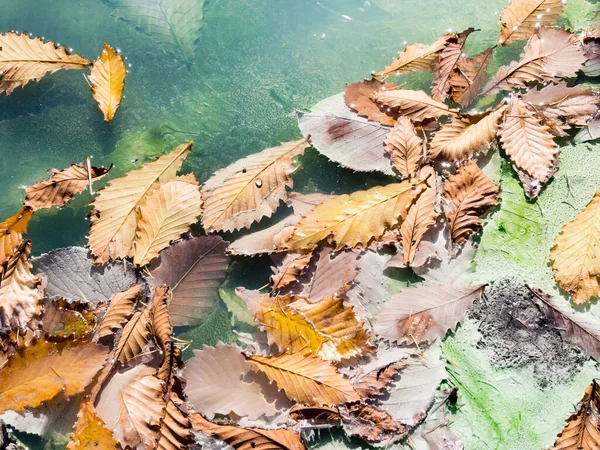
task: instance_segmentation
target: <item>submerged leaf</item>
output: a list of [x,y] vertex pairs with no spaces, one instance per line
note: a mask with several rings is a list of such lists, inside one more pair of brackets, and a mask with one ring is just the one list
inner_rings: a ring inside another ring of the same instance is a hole
[[122,97],[125,77],[127,72],[124,60],[115,49],[105,43],[101,56],[94,61],[91,68],[89,79],[93,96],[103,114],[105,121],[110,123],[114,116],[116,111],[120,104]]
[[404,178],[415,177],[424,161],[426,150],[423,140],[417,136],[415,129],[410,119],[406,117],[401,117],[386,138],[386,145],[384,149],[389,156],[396,171]]
[[400,116],[404,116],[414,121],[423,121],[426,119],[437,119],[443,116],[455,116],[457,112],[453,110],[445,104],[431,98],[424,92],[405,89],[396,89],[394,90],[379,91],[373,94],[373,99],[384,106],[389,108],[394,111]]
[[112,431],[107,428],[103,420],[97,416],[92,400],[86,399],[82,401],[81,406],[71,439],[65,450],[89,450],[93,448],[100,450],[109,450],[118,448],[118,442],[113,438]]
[[389,84],[366,80],[361,82],[346,85],[345,90],[345,99],[346,105],[360,116],[387,126],[394,126],[396,119],[393,114],[388,114],[385,109],[376,104],[372,98],[373,93],[382,90],[387,90],[396,88],[393,84]]
[[11,31],[0,35],[0,81],[0,94],[4,92],[9,96],[16,88],[25,86],[29,81],[42,79],[46,74],[55,72],[61,69],[82,69],[90,65],[89,61],[76,54],[72,54],[64,47],[59,47],[53,42],[45,42],[38,37],[33,38],[26,33],[19,34]]
[[591,385],[587,388],[583,397],[578,405],[578,411],[569,418],[567,424],[558,436],[553,449],[558,450],[594,450],[600,447],[600,429],[599,425],[600,419],[599,415],[600,407],[600,395],[599,391],[600,387],[594,379]]
[[541,26],[545,26],[554,25],[563,12],[564,0],[513,0],[503,9],[501,17],[501,32],[498,40],[499,44],[505,46],[510,44],[516,40],[528,39]]
[[22,234],[27,233],[27,226],[33,214],[32,208],[26,206],[13,216],[0,223],[0,265],[4,264],[14,253],[21,243],[22,241]]

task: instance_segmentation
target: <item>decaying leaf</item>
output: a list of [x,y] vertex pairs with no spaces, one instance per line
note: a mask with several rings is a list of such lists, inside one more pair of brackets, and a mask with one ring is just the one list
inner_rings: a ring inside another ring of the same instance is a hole
[[404,116],[414,121],[423,121],[426,119],[437,119],[443,116],[452,116],[457,115],[455,111],[445,104],[435,100],[430,97],[423,91],[417,91],[405,89],[396,89],[392,90],[378,91],[373,94],[373,99],[378,103],[394,111],[400,116]]
[[71,439],[66,448],[68,450],[88,450],[92,449],[105,450],[117,449],[118,443],[113,437],[112,431],[107,428],[103,420],[97,416],[92,400],[86,399],[82,401],[81,406]]
[[434,75],[431,92],[432,98],[439,101],[443,101],[447,98],[452,87],[450,80],[457,69],[459,62],[465,59],[464,49],[468,36],[476,30],[473,28],[469,28],[460,33],[456,34],[454,38],[448,40],[445,48],[440,53],[434,62],[432,68]]
[[381,238],[386,231],[401,224],[411,206],[426,188],[428,182],[422,178],[384,186],[378,186],[365,191],[358,191],[348,195],[342,195],[330,198],[318,205],[299,222],[290,238],[285,242],[285,248],[293,250],[302,249],[313,249],[321,242],[325,240],[335,244],[334,249],[338,251],[344,248],[363,247],[367,245],[372,241]]
[[545,26],[554,25],[561,14],[562,16],[564,3],[562,0],[513,0],[503,9],[501,17],[501,32],[498,40],[499,44],[504,46],[510,44],[516,40],[528,39],[541,26]]
[[480,153],[486,153],[494,143],[499,127],[499,122],[503,115],[505,107],[501,106],[500,108],[475,116],[465,116],[453,118],[451,122],[443,125],[441,129],[436,132],[431,142],[430,153],[431,158],[440,158],[452,161],[458,161],[470,158]]
[[44,181],[30,186],[26,188],[26,197],[24,203],[27,206],[31,207],[33,211],[54,206],[62,206],[74,198],[76,194],[86,189],[89,184],[89,177],[91,176],[92,181],[96,181],[104,177],[109,172],[106,168],[91,167],[91,171],[88,171],[88,167],[83,164],[73,165],[68,168],[61,171],[55,169],[49,169],[50,178]]
[[14,253],[21,243],[22,241],[22,234],[27,233],[27,226],[32,216],[33,212],[31,208],[26,206],[13,216],[0,223],[0,265],[4,264]]
[[34,408],[62,393],[67,398],[82,392],[105,362],[107,357],[107,348],[93,343],[66,341],[62,343],[56,343],[43,341],[34,341],[29,345],[19,350],[0,370],[0,381],[2,388],[0,395],[0,413],[10,410],[21,412],[28,408]]
[[126,291],[114,295],[110,302],[109,307],[100,324],[97,335],[100,338],[111,335],[116,330],[120,329],[124,321],[133,315],[133,308],[141,293],[142,285],[134,285]]
[[46,337],[61,340],[70,338],[76,340],[86,338],[91,332],[94,326],[94,322],[93,315],[82,310],[81,312],[76,309],[70,308],[75,305],[68,305],[66,301],[61,300],[45,300],[43,305],[42,328]]
[[419,345],[425,343],[430,343],[439,338],[443,338],[448,330],[454,330],[458,324],[462,322],[467,311],[472,305],[474,301],[481,297],[485,285],[467,286],[441,285],[424,285],[405,289],[401,293],[393,295],[384,305],[377,317],[374,332],[384,339],[402,344],[406,343]]
[[274,273],[271,279],[271,283],[273,291],[277,291],[290,285],[298,281],[298,279],[306,270],[311,261],[313,254],[312,252],[298,252],[300,253],[291,252],[281,256],[281,254],[276,254],[271,257],[276,261],[277,267],[272,267]]
[[140,311],[136,311],[124,327],[121,335],[114,352],[114,359],[118,361],[123,365],[141,354],[149,340],[150,336],[150,307],[145,307]]
[[18,87],[22,87],[32,80],[39,80],[47,74],[55,72],[61,69],[82,69],[90,65],[89,61],[76,54],[72,54],[64,47],[60,47],[49,41],[45,42],[38,37],[34,38],[24,32],[20,34],[12,31],[0,35],[0,71],[2,75],[0,79],[0,94],[5,92],[8,96]]
[[124,177],[114,180],[106,187],[99,191],[93,205],[93,209],[91,213],[91,229],[89,234],[88,243],[91,251],[95,258],[95,263],[104,263],[127,256],[133,244],[136,231],[137,211],[145,202],[148,194],[156,188],[158,183],[166,182],[174,178],[185,158],[191,150],[192,142],[179,146],[167,154],[162,156],[155,161],[144,165],[139,169],[127,173]]
[[394,76],[408,73],[414,71],[425,71],[429,70],[441,51],[446,47],[449,39],[454,36],[451,34],[447,34],[437,39],[434,43],[428,45],[417,43],[410,44],[393,60],[391,64],[381,71],[373,74],[373,78],[381,80],[389,76]]
[[359,437],[369,443],[375,445],[383,443],[387,446],[404,438],[410,432],[411,427],[396,420],[387,412],[374,406],[363,403],[355,403],[341,408],[341,415],[343,422],[343,429],[348,435]]
[[305,447],[300,438],[300,435],[288,430],[283,429],[279,430],[269,430],[250,428],[244,428],[225,425],[218,425],[210,422],[205,419],[198,413],[193,413],[190,417],[192,426],[194,430],[199,431],[211,437],[222,441],[235,450],[251,450],[255,449],[264,450],[305,450]]
[[356,392],[360,395],[363,402],[374,402],[377,398],[385,395],[388,391],[388,387],[397,379],[399,374],[406,365],[402,362],[393,362],[378,368],[359,377],[353,382]]
[[599,415],[600,405],[600,395],[599,391],[600,387],[594,379],[591,385],[587,388],[583,397],[578,406],[578,411],[569,418],[567,424],[558,436],[553,449],[558,450],[592,450],[600,448],[600,419]]
[[457,69],[451,75],[449,81],[451,88],[451,99],[462,106],[465,107],[473,102],[484,85],[487,78],[487,67],[492,58],[493,52],[493,48],[489,48],[471,58],[465,58],[457,63]]
[[43,296],[40,278],[31,273],[32,264],[30,260],[31,246],[31,241],[23,241],[4,265],[0,267],[0,333],[7,334],[13,329],[19,328],[24,329],[28,323],[40,310],[40,303]]
[[294,354],[284,354],[276,357],[248,356],[248,361],[265,374],[283,390],[290,399],[309,406],[336,405],[360,400],[359,396],[349,381],[341,376],[330,363],[314,357],[306,356],[300,353]]
[[220,342],[214,347],[203,346],[201,350],[193,349],[194,355],[186,364],[183,373],[186,383],[185,393],[188,400],[198,412],[211,420],[216,415],[228,415],[232,412],[238,416],[253,419],[257,419],[261,417],[271,417],[283,409],[289,406],[289,402],[268,380],[263,374],[254,372],[251,364],[247,362],[237,346],[229,346]]
[[167,285],[171,287],[173,297],[169,305],[170,320],[174,326],[199,325],[212,311],[218,300],[217,291],[220,284],[225,276],[229,260],[225,253],[228,243],[218,236],[200,236],[178,242],[161,253],[159,266],[151,270],[151,276],[146,280],[153,286]]
[[514,61],[508,65],[499,68],[494,78],[487,83],[482,92],[482,96],[492,95],[502,90],[511,90],[515,87],[527,88],[529,82],[536,81],[541,83],[549,81],[558,82],[562,78],[574,76],[578,70],[582,68],[585,61],[585,56],[576,36],[569,33],[561,28],[550,28],[540,27],[534,35],[529,40],[519,61]]
[[597,241],[600,230],[600,188],[585,208],[572,220],[563,226],[559,235],[555,238],[553,247],[548,258],[553,262],[552,267],[555,279],[562,289],[572,294],[572,301],[578,304],[586,302],[600,293],[600,285],[598,279],[600,275],[600,247]]
[[600,39],[597,35],[597,37],[592,37],[584,38],[583,43],[584,51],[586,59],[586,62],[584,66],[583,71],[586,75],[592,77],[596,77],[600,76]]
[[501,189],[491,181],[481,170],[473,160],[464,165],[453,175],[448,178],[444,186],[442,195],[445,200],[442,204],[444,213],[448,221],[448,229],[454,245],[463,245],[471,235],[477,231],[481,225],[480,216],[490,208],[498,204]]
[[346,85],[345,90],[345,101],[347,106],[358,114],[358,116],[364,117],[371,121],[375,121],[387,126],[394,126],[396,119],[394,114],[390,114],[383,108],[375,103],[372,97],[373,93],[382,90],[387,90],[396,88],[393,84],[381,83],[374,80],[370,81],[366,80],[364,81]]
[[138,216],[136,236],[130,254],[133,258],[134,265],[143,266],[158,256],[159,252],[169,246],[170,242],[177,239],[184,233],[188,232],[192,224],[196,222],[201,213],[202,202],[198,186],[196,184],[178,180],[174,180],[163,184],[148,194],[145,202],[138,211]]
[[121,101],[124,87],[124,82],[127,72],[125,63],[123,57],[113,48],[109,45],[105,43],[102,53],[93,63],[91,69],[89,79],[93,96],[104,116],[106,122],[111,122]]
[[396,171],[404,178],[415,177],[424,161],[426,150],[423,140],[417,136],[415,129],[410,119],[406,117],[401,117],[386,138],[386,144],[384,150],[389,156]]

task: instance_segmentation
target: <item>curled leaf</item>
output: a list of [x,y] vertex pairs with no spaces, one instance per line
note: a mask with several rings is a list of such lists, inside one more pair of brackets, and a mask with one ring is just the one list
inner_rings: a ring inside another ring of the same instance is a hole
[[0,265],[4,264],[14,253],[21,243],[22,241],[22,234],[27,233],[27,226],[33,214],[32,208],[26,206],[13,216],[0,223]]
[[378,91],[373,94],[373,99],[378,103],[394,111],[400,116],[404,116],[414,121],[423,121],[426,119],[437,119],[443,116],[453,116],[457,113],[446,105],[429,97],[425,92],[403,89],[395,89],[393,90]]
[[125,78],[127,73],[125,63],[122,56],[113,48],[109,45],[105,43],[102,53],[93,63],[91,67],[89,79],[93,96],[103,114],[105,121],[110,123],[114,117],[115,113],[121,102]]
[[393,114],[386,113],[385,109],[375,103],[372,98],[373,93],[382,90],[394,89],[395,85],[391,84],[382,83],[375,81],[364,81],[345,86],[345,99],[346,105],[360,116],[365,117],[369,120],[381,123],[382,125],[391,126],[395,125],[396,119]]
[[468,36],[476,30],[473,28],[469,28],[458,34],[453,38],[449,40],[445,48],[440,53],[437,59],[435,60],[432,68],[434,73],[431,92],[432,96],[435,100],[444,101],[448,96],[452,86],[450,81],[457,68],[459,62],[465,59],[464,49]]
[[133,313],[133,308],[138,298],[141,294],[141,285],[134,285],[126,291],[115,294],[110,302],[109,307],[100,324],[97,336],[100,338],[111,335],[116,330],[121,328],[124,321],[130,317]]
[[285,287],[298,281],[298,279],[306,270],[311,261],[313,254],[312,252],[304,253],[303,252],[297,253],[291,252],[282,257],[279,257],[279,253],[271,257],[278,262],[278,267],[273,267],[274,274],[271,278],[271,283],[273,291],[277,291]]
[[144,307],[144,309],[136,312],[124,327],[120,338],[114,352],[114,359],[119,361],[123,365],[141,354],[150,338],[150,311],[149,307]]

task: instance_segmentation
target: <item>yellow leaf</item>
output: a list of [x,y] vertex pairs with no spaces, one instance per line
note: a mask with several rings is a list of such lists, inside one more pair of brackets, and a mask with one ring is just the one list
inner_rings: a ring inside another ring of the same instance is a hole
[[191,150],[192,142],[178,146],[168,154],[162,156],[156,161],[146,164],[139,169],[130,172],[124,177],[114,180],[106,187],[98,192],[91,214],[91,228],[88,241],[91,252],[95,257],[95,263],[104,263],[127,256],[133,243],[136,231],[137,218],[136,213],[137,209],[145,203],[147,196],[160,183],[166,182],[175,177],[183,162]]
[[133,308],[137,300],[141,295],[141,285],[134,285],[126,291],[115,294],[111,299],[108,310],[101,321],[97,336],[100,338],[113,334],[114,331],[121,328],[124,321],[130,317],[133,313]]
[[279,205],[281,200],[287,197],[287,187],[291,188],[293,184],[291,175],[296,169],[293,158],[302,154],[309,145],[308,141],[304,139],[299,141],[285,143],[277,147],[264,150],[258,153],[239,160],[227,167],[216,172],[204,185],[202,189],[203,198],[205,203],[204,207],[203,224],[207,230],[232,231],[247,227],[266,216],[270,217]]
[[591,385],[587,388],[583,397],[577,406],[577,412],[570,417],[567,424],[558,436],[554,446],[552,450],[597,450],[600,446],[600,431],[599,427],[600,417],[600,398],[599,387],[595,379]]
[[528,39],[541,26],[546,26],[555,24],[558,18],[563,12],[564,0],[513,0],[503,9],[501,17],[501,33],[497,42],[503,46],[509,45],[516,40]]
[[123,329],[121,336],[114,352],[114,358],[123,365],[142,353],[150,337],[150,311],[149,307],[145,307],[144,309],[135,313]]
[[563,289],[573,295],[573,301],[579,304],[588,301],[600,293],[600,286],[597,279],[600,274],[600,244],[598,240],[600,235],[600,189],[598,189],[590,202],[573,220],[564,225],[559,234],[554,241],[554,246],[550,253],[550,259],[553,263],[552,267],[556,281]]
[[457,112],[453,110],[445,104],[435,100],[430,97],[423,91],[417,91],[405,89],[395,89],[393,90],[384,90],[378,91],[373,94],[373,99],[378,103],[394,111],[400,116],[404,116],[414,121],[423,121],[426,119],[437,119],[443,116],[455,116]]
[[27,232],[27,226],[33,214],[32,208],[28,207],[24,207],[23,209],[13,216],[0,223],[0,265],[4,264],[14,253],[16,249],[22,242],[22,234]]
[[190,230],[190,225],[196,222],[201,212],[202,202],[198,186],[190,183],[174,180],[161,185],[147,196],[145,204],[140,207],[138,215],[136,238],[131,253],[135,265],[141,266],[147,264],[158,256],[159,252],[169,246],[170,242],[177,239],[183,234]]
[[310,406],[337,405],[361,400],[349,381],[341,376],[329,362],[316,358],[297,353],[295,354],[285,354],[275,357],[251,356],[247,357],[248,361],[261,371],[266,374],[269,379],[277,384],[279,388],[284,390],[287,396],[296,402]]
[[122,96],[126,74],[126,66],[123,59],[116,50],[109,45],[105,43],[101,56],[96,59],[91,67],[89,79],[94,99],[97,101],[98,105],[104,116],[105,121],[110,122],[113,118],[122,98]]
[[28,323],[40,310],[40,303],[43,297],[40,278],[31,274],[32,264],[30,260],[31,246],[31,241],[23,241],[16,250],[13,256],[0,269],[0,331],[5,334],[16,328],[24,329]]
[[19,350],[0,370],[0,383],[2,387],[0,394],[0,413],[10,410],[21,412],[28,408],[34,408],[45,402],[50,400],[62,392],[67,398],[82,392],[92,380],[105,361],[108,352],[105,347],[93,343],[66,341],[59,344],[45,341],[34,341],[33,343]]
[[88,399],[84,399],[81,404],[77,422],[75,423],[74,430],[69,443],[65,450],[108,450],[117,449],[118,443],[112,436],[112,431],[107,428],[103,420],[97,416],[93,403]]
[[397,227],[405,218],[411,206],[427,187],[426,180],[408,180],[401,183],[375,187],[365,191],[358,191],[351,194],[332,197],[319,204],[300,221],[291,235],[283,245],[288,249],[314,249],[321,241],[326,240],[335,242],[335,251],[348,247],[366,247],[371,241],[380,239],[388,229]]
[[425,154],[425,149],[423,140],[417,136],[416,132],[411,120],[406,117],[400,117],[394,127],[389,133],[386,139],[386,145],[384,148],[385,152],[389,155],[393,166],[400,175],[404,178],[415,177],[423,162]]
[[16,87],[22,87],[32,80],[39,80],[47,74],[62,69],[83,69],[91,64],[88,60],[70,52],[64,47],[59,47],[52,42],[45,42],[38,37],[33,38],[25,33],[8,32],[0,36],[0,74],[0,93],[6,92],[9,96]]

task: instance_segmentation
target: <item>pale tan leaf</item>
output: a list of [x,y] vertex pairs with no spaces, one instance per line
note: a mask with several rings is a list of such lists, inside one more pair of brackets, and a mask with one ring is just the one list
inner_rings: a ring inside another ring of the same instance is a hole
[[156,188],[158,184],[168,181],[175,177],[184,160],[191,150],[192,142],[178,146],[168,154],[162,156],[155,161],[144,165],[139,169],[130,172],[124,177],[114,180],[106,187],[99,191],[93,205],[93,209],[91,213],[91,228],[88,240],[91,253],[95,256],[95,263],[105,263],[115,259],[127,257],[132,246],[136,234],[137,210],[144,204],[148,194]]
[[422,178],[428,177],[429,186],[416,202],[409,210],[407,215],[400,227],[400,241],[402,245],[402,256],[404,265],[410,266],[415,258],[417,249],[425,234],[436,221],[439,214],[438,207],[439,183],[434,170],[431,166],[424,166],[418,176]]
[[501,17],[501,32],[498,41],[499,44],[504,46],[510,44],[516,40],[525,40],[535,33],[540,26],[545,26],[554,25],[563,12],[564,0],[512,0],[503,10]]
[[271,283],[273,291],[277,291],[285,287],[298,281],[298,279],[306,270],[311,261],[313,254],[312,252],[305,253],[303,252],[298,253],[294,252],[290,252],[280,258],[278,253],[272,257],[276,261],[277,267],[271,267],[274,273],[271,277]]
[[201,432],[211,437],[222,441],[232,448],[236,450],[305,450],[305,447],[301,440],[299,435],[290,430],[283,429],[275,430],[270,430],[250,428],[244,428],[225,425],[218,425],[210,422],[205,419],[198,413],[192,413],[190,417],[193,429]]
[[468,36],[476,30],[473,28],[469,28],[455,35],[441,52],[434,62],[432,68],[434,75],[431,92],[433,100],[444,101],[448,96],[452,86],[450,80],[457,68],[458,62],[465,59],[464,49]]
[[341,376],[329,362],[313,357],[307,357],[299,353],[294,354],[285,354],[275,357],[247,356],[248,361],[254,365],[271,380],[284,390],[289,398],[309,406],[334,405],[351,402],[360,400],[358,395],[349,381]]
[[147,195],[145,203],[138,210],[138,215],[136,236],[130,254],[133,258],[134,265],[143,266],[158,256],[159,252],[169,246],[170,242],[177,239],[184,233],[188,232],[192,224],[196,222],[201,213],[202,202],[199,187],[195,184],[174,180],[163,184]]
[[89,450],[94,448],[98,450],[117,450],[118,442],[112,437],[112,431],[107,428],[103,420],[97,416],[93,403],[88,399],[84,399],[81,404],[80,410],[78,414],[78,419],[74,426],[74,431],[68,444],[65,450]]
[[437,339],[442,339],[448,330],[453,330],[462,322],[467,311],[472,305],[474,301],[480,299],[485,285],[467,286],[441,285],[425,285],[406,289],[394,295],[386,302],[376,318],[374,332],[384,339],[401,344],[416,344],[431,343]]
[[360,116],[387,126],[393,126],[396,121],[395,115],[389,113],[382,107],[376,104],[372,98],[372,94],[381,90],[387,90],[396,88],[394,84],[381,83],[374,80],[367,80],[360,82],[346,85],[344,90],[346,105]]
[[392,63],[383,70],[372,75],[376,79],[385,79],[386,77],[404,74],[414,71],[428,71],[440,52],[444,49],[448,42],[453,36],[452,34],[446,34],[437,39],[433,44],[428,45],[417,43],[409,44],[398,56]]
[[86,189],[89,184],[89,175],[94,182],[104,177],[109,171],[105,168],[91,167],[91,171],[88,171],[87,165],[81,164],[77,165],[72,165],[68,168],[61,171],[54,169],[48,171],[51,176],[49,179],[30,186],[26,188],[26,197],[24,203],[27,206],[31,207],[33,211],[54,206],[62,206],[74,198],[76,194]]
[[0,269],[0,332],[7,334],[13,329],[19,328],[24,329],[32,318],[40,312],[40,303],[43,297],[40,278],[31,274],[32,264],[30,260],[31,248],[31,241],[23,241],[11,257]]
[[464,165],[453,175],[448,178],[444,185],[443,192],[444,201],[442,203],[444,212],[448,222],[448,230],[454,245],[461,245],[467,241],[470,236],[478,230],[481,225],[480,216],[491,207],[497,205],[500,194],[500,188],[491,181],[481,170],[473,160]]
[[39,80],[47,74],[62,69],[83,69],[91,64],[88,60],[70,52],[64,47],[59,47],[51,41],[45,42],[38,37],[34,38],[25,33],[19,34],[11,31],[0,35],[0,81],[0,93],[11,94],[15,88],[25,86],[30,80]]
[[395,112],[400,116],[404,116],[414,121],[423,121],[426,119],[437,119],[443,116],[452,116],[456,115],[456,111],[452,109],[444,103],[437,101],[428,96],[424,91],[417,91],[405,89],[397,89],[393,90],[378,91],[373,94],[373,99],[378,103],[389,108]]
[[105,43],[102,53],[93,63],[90,72],[89,79],[93,96],[104,116],[105,122],[111,122],[121,101],[124,87],[124,82],[127,72],[124,60],[115,49]]
[[34,341],[9,358],[0,370],[0,381],[2,388],[0,395],[0,413],[10,410],[17,412],[21,412],[28,408],[34,408],[58,395],[62,392],[65,397],[69,398],[83,391],[106,361],[108,351],[105,347],[83,341],[74,342],[70,341],[59,343],[43,341]]
[[294,186],[291,176],[296,169],[294,157],[301,155],[310,144],[305,138],[298,141],[288,142],[276,147],[267,149],[239,160],[227,167],[216,172],[202,187],[202,193],[205,204],[204,209],[203,224],[207,230],[231,231],[247,227],[265,217],[270,217],[287,195],[286,188]]
[[506,154],[517,167],[525,172],[541,185],[545,184],[551,177],[558,162],[559,150],[548,127],[542,123],[535,110],[521,99],[515,97],[505,111],[503,123],[499,132],[501,144]]
[[563,226],[559,235],[555,238],[553,248],[550,253],[549,259],[553,262],[552,267],[555,279],[562,289],[572,294],[572,301],[578,304],[586,302],[600,293],[600,285],[598,281],[600,274],[600,246],[597,241],[600,234],[600,188],[585,208],[574,219]]
[[430,144],[430,156],[432,159],[437,158],[441,158],[452,161],[459,161],[467,159],[481,153],[486,153],[493,146],[499,127],[499,123],[506,108],[502,105],[494,110],[475,116],[464,116],[452,119],[452,121],[443,125],[441,129],[436,132]]
[[146,306],[143,310],[135,312],[132,317],[123,329],[121,336],[114,352],[114,359],[118,361],[123,365],[142,353],[150,337],[150,308]]
[[600,448],[600,418],[599,414],[600,408],[600,388],[594,379],[591,385],[587,388],[583,397],[577,406],[577,412],[569,417],[568,422],[564,429],[560,432],[554,445],[553,450],[595,450]]
[[115,294],[110,302],[109,307],[100,324],[97,335],[100,338],[111,335],[117,330],[121,328],[124,321],[133,315],[133,308],[136,302],[141,295],[141,290],[142,286],[136,284],[126,291]]
[[22,234],[27,233],[27,226],[33,214],[32,208],[26,206],[13,216],[0,223],[0,265],[4,264],[14,253],[22,241]]
[[426,151],[423,140],[417,136],[415,129],[410,119],[406,117],[401,117],[386,138],[386,144],[384,149],[389,156],[396,171],[404,178],[415,177],[423,163]]
[[519,87],[526,88],[530,82],[557,82],[564,78],[573,76],[582,68],[585,61],[585,56],[577,37],[561,28],[549,28],[541,27],[529,40],[519,61],[514,61],[508,65],[499,68],[494,78],[487,83],[481,95],[486,96],[492,95],[503,90],[511,90]]
[[371,241],[380,239],[386,231],[401,224],[405,218],[411,206],[426,188],[428,182],[422,178],[384,186],[378,186],[365,191],[359,191],[330,198],[318,205],[299,222],[290,238],[285,243],[285,249],[313,249],[322,241],[334,242],[336,251],[346,248],[361,247],[368,245]]
[[492,58],[493,52],[493,48],[488,48],[476,56],[462,60],[457,63],[457,69],[451,75],[449,81],[451,88],[451,99],[462,106],[465,107],[473,102],[482,88],[487,78],[487,67]]

